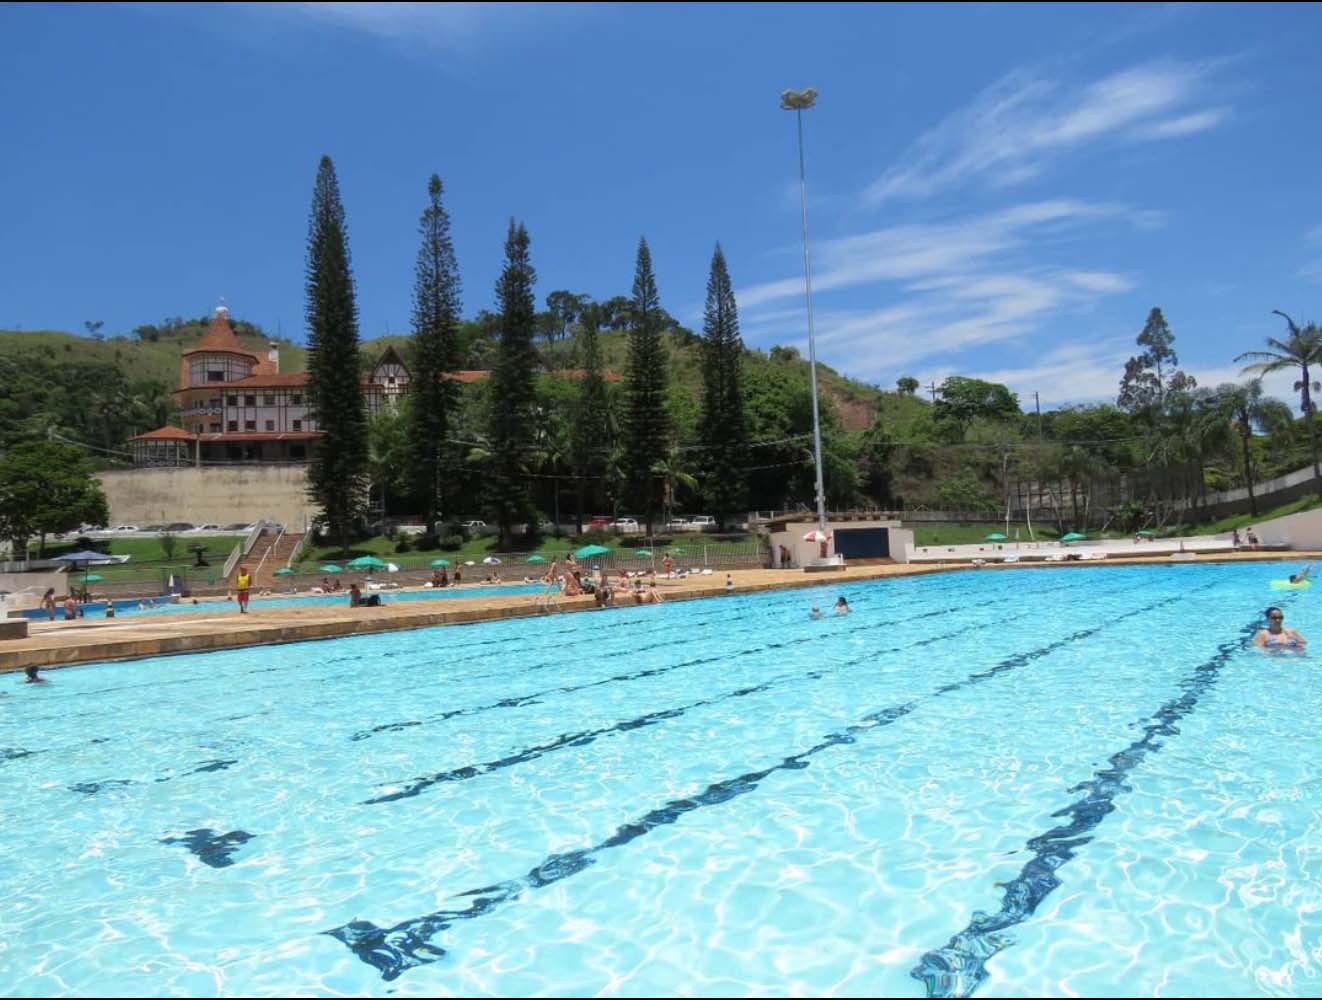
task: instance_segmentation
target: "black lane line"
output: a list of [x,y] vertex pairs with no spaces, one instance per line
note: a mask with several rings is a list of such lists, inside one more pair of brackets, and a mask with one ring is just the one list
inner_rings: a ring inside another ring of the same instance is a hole
[[213,868],[230,867],[233,863],[233,855],[238,848],[256,836],[243,830],[232,831],[219,835],[209,827],[187,831],[184,836],[163,838],[158,842],[168,845],[183,845],[204,863]]
[[[448,951],[429,942],[432,937],[459,922],[483,916],[531,891],[540,889],[582,872],[596,863],[598,854],[628,844],[658,828],[676,823],[682,816],[702,808],[719,805],[756,790],[764,779],[777,772],[807,769],[813,757],[830,748],[853,744],[857,738],[898,721],[919,706],[921,698],[871,712],[840,732],[829,734],[813,747],[783,758],[779,763],[712,784],[696,796],[671,801],[616,829],[614,834],[589,848],[553,854],[523,876],[459,894],[473,899],[466,909],[440,910],[384,928],[365,920],[356,920],[324,932],[342,942],[363,962],[379,970],[384,981],[392,981],[410,968],[442,959]],[[1187,597],[1187,593],[1153,602],[1004,661],[1012,664],[1007,670],[1045,657],[1065,646],[1091,636],[1119,622]],[[975,674],[956,687],[944,686],[944,691],[956,690],[1003,673],[994,669]]]
[[909,975],[923,983],[929,997],[969,997],[988,977],[986,962],[1015,942],[1005,931],[1031,917],[1043,900],[1062,884],[1055,871],[1076,856],[1077,851],[1093,839],[1092,833],[1115,808],[1114,799],[1128,791],[1126,776],[1164,746],[1158,738],[1179,735],[1178,722],[1195,710],[1201,697],[1217,683],[1219,672],[1234,654],[1247,648],[1261,624],[1256,622],[1241,629],[1238,638],[1219,644],[1217,653],[1179,681],[1183,694],[1164,703],[1142,725],[1143,736],[1108,758],[1108,766],[1094,771],[1092,777],[1068,790],[1085,794],[1051,816],[1070,820],[1026,841],[1032,856],[1015,879],[1005,884],[1000,910],[991,915],[978,910],[966,928],[953,936],[944,947],[925,953]]
[[[237,759],[217,759],[204,762],[190,770],[174,775],[153,778],[151,783],[162,783],[195,774],[215,772],[225,770],[237,763]],[[88,795],[96,794],[106,788],[139,785],[145,782],[128,779],[109,779],[100,781],[76,783],[68,786],[68,790]]]
[[743,687],[683,705],[656,711],[595,729],[563,735],[547,743],[526,748],[502,758],[435,773],[415,779],[403,789],[364,800],[361,805],[375,805],[414,797],[439,784],[466,780],[534,760],[560,750],[593,744],[600,737],[614,733],[629,732],[681,717],[693,710],[762,692],[784,683],[812,679],[819,679],[827,674],[865,662],[879,656],[946,641],[962,634],[1025,617],[1028,611],[1002,618],[996,623],[976,622],[942,635],[882,649],[871,650],[865,655],[811,671],[781,674],[759,684]]
[[[649,677],[690,666],[706,664],[764,652],[778,648],[817,641],[822,637],[811,635],[803,638],[684,661],[678,663],[610,677],[578,685],[549,688],[525,695],[508,697],[493,703],[448,711],[421,719],[382,724],[354,733],[349,739],[360,741],[382,733],[393,732],[446,721],[452,718],[473,715],[499,708],[521,707],[538,702],[541,698],[558,693],[571,693],[611,683]],[[867,623],[834,633],[833,637],[936,616],[954,611],[983,607],[1002,602],[1002,597],[970,604],[964,603],[917,614],[908,614],[900,618]],[[1083,584],[1068,584],[1035,591],[1035,596],[1079,589]],[[630,655],[650,649],[673,645],[673,639],[655,645],[630,649]],[[539,669],[562,662],[563,656],[550,663],[540,664],[531,669]]]
[[[542,697],[562,693],[572,693],[612,683],[650,677],[687,667],[725,661],[801,644],[821,641],[823,637],[815,633],[801,638],[775,642],[752,648],[696,658],[673,664],[608,677],[576,685],[552,687],[524,695],[508,697],[488,704],[446,711],[423,719],[381,724],[352,734],[349,740],[360,741],[378,735],[443,722],[452,718],[477,714],[495,709],[519,707],[537,703]],[[867,631],[900,623],[934,617],[956,611],[984,607],[1003,602],[1001,598],[970,604],[961,604],[893,619],[865,623],[833,633],[831,638]],[[655,648],[674,647],[675,641],[672,637],[652,645],[634,648],[629,651],[631,656]],[[535,669],[563,662],[563,654],[548,663],[538,665]]]

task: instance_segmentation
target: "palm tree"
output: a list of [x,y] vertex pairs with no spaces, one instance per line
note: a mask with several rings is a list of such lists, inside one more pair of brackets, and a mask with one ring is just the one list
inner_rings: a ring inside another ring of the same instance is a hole
[[1258,512],[1254,490],[1253,467],[1250,444],[1255,429],[1270,430],[1289,424],[1291,418],[1288,407],[1276,400],[1264,397],[1260,380],[1256,379],[1242,385],[1223,385],[1217,391],[1231,425],[1240,439],[1244,479],[1248,493],[1251,514],[1256,517]]
[[665,526],[669,525],[678,488],[681,485],[691,490],[697,488],[697,479],[683,468],[678,453],[672,450],[667,456],[653,464],[649,472],[663,483],[663,509]]
[[1301,408],[1308,431],[1314,476],[1322,479],[1313,417],[1314,409],[1311,391],[1322,391],[1322,383],[1310,379],[1310,365],[1322,364],[1322,329],[1311,323],[1301,329],[1288,315],[1278,310],[1273,310],[1274,314],[1282,316],[1286,320],[1290,333],[1286,342],[1270,336],[1267,340],[1269,350],[1244,352],[1235,359],[1238,363],[1247,359],[1255,362],[1244,367],[1241,374],[1258,376],[1297,367],[1302,377],[1292,387],[1301,394]]

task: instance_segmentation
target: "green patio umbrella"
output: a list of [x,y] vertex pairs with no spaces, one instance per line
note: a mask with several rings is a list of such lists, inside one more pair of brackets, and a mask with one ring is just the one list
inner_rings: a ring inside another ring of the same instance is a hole
[[447,567],[451,565],[451,561],[444,558],[439,558],[431,561],[429,566],[438,568],[441,567]]
[[545,563],[546,559],[542,555],[535,554],[528,557],[527,563]]
[[1071,542],[1087,540],[1087,535],[1075,532],[1071,532],[1061,537],[1060,542]]
[[647,549],[640,549],[634,554],[638,557],[645,558],[650,558],[653,554],[651,550]]
[[984,540],[995,542],[1007,540],[1007,536],[1003,533],[999,532],[994,532],[986,535]]
[[274,571],[274,576],[290,576],[295,574],[295,571],[291,568],[287,567],[283,567]]
[[1143,537],[1158,537],[1158,532],[1152,529],[1143,529],[1136,532],[1137,535]]
[[610,549],[604,546],[592,544],[578,549],[574,554],[577,559],[586,559],[610,554]]
[[87,574],[84,578],[84,584],[91,583],[98,583],[103,582],[104,578],[97,574]]
[[342,573],[343,569],[338,565],[332,563],[328,564],[325,564],[320,567],[320,570],[326,573]]
[[362,569],[373,570],[386,568],[386,564],[383,560],[371,555],[364,555],[349,561],[346,565],[351,569]]
[[675,555],[682,555],[686,554],[686,550],[681,547],[676,547],[669,550],[670,554]]

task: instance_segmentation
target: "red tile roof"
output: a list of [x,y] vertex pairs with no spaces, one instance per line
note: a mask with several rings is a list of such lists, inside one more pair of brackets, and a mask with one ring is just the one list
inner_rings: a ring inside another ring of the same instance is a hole
[[217,309],[207,331],[197,346],[184,353],[185,357],[195,353],[208,352],[219,352],[235,354],[259,360],[258,355],[244,349],[236,337],[228,320],[228,311],[222,307]]
[[166,426],[134,437],[129,440],[184,440],[191,441],[196,440],[196,436],[190,432],[174,426]]

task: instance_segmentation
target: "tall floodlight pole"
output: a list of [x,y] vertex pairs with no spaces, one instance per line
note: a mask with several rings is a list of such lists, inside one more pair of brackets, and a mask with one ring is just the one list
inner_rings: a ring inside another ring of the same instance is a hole
[[809,239],[806,194],[806,175],[804,158],[802,112],[814,106],[818,93],[815,89],[809,88],[801,91],[785,90],[781,96],[781,109],[795,112],[797,121],[806,297],[815,464],[816,470],[816,502],[819,530],[825,535],[827,528],[825,505],[814,330]]

